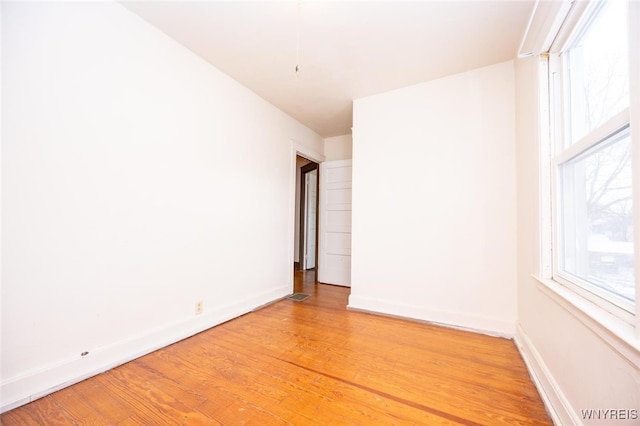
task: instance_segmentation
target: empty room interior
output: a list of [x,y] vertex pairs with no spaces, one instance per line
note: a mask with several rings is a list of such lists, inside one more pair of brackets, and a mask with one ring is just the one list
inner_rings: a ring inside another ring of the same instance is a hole
[[640,423],[640,178],[640,2],[571,0],[455,1],[2,1],[1,6],[1,275],[0,408],[2,424],[295,424],[636,425]]

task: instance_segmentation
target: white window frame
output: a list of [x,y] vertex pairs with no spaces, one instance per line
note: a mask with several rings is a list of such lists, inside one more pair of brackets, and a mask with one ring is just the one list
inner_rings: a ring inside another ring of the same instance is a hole
[[[580,31],[596,12],[600,9],[602,2],[574,2],[562,26],[544,59],[543,67],[547,73],[547,81],[541,81],[541,95],[548,100],[541,103],[543,118],[548,111],[548,123],[541,123],[542,135],[548,130],[548,141],[542,141],[541,156],[543,160],[541,178],[542,188],[549,188],[549,199],[543,200],[541,245],[542,249],[541,264],[542,278],[558,284],[568,290],[572,298],[577,296],[634,328],[636,339],[640,339],[640,137],[640,47],[638,41],[640,37],[640,2],[628,2],[629,28],[629,73],[630,107],[609,119],[605,124],[557,154],[555,147],[565,138],[566,123],[564,99],[562,53],[581,35]],[[634,260],[636,296],[635,303],[609,293],[574,276],[565,273],[559,268],[560,242],[558,233],[559,213],[558,169],[560,165],[593,147],[609,136],[629,126],[632,146],[633,194]]]

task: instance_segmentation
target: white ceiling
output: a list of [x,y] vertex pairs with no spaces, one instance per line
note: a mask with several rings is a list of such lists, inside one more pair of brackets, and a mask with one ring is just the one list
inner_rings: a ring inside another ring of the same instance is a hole
[[[255,2],[211,1],[122,1],[125,6],[227,74],[324,137],[349,134],[352,123],[352,101],[358,98],[399,88],[464,71],[509,60],[515,57],[533,6],[533,0],[494,1],[424,1],[420,2],[380,1],[259,1]],[[300,67],[299,74],[294,73],[297,62]]]

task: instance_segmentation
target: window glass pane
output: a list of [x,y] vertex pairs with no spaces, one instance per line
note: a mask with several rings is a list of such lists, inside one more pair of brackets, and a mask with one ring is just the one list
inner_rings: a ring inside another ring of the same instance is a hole
[[560,244],[560,265],[562,270],[631,301],[635,301],[635,292],[633,262],[633,255],[631,150],[631,141],[628,129],[613,136],[584,153],[560,166],[561,221]]
[[574,143],[629,106],[627,23],[627,2],[615,1],[606,4],[585,33],[568,51],[569,65],[569,110],[570,114],[569,143]]

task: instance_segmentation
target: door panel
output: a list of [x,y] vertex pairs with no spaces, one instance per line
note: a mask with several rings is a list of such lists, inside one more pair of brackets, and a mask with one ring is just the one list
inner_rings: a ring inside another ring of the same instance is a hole
[[351,188],[346,189],[335,189],[331,191],[327,194],[327,202],[334,205],[337,204],[351,204]]
[[350,254],[347,250],[351,250],[351,235],[348,233],[339,233],[335,232],[327,234],[326,245],[327,250],[331,251],[344,250],[345,252],[341,254]]
[[[351,233],[351,210],[330,210],[326,212],[326,226],[330,232],[340,232]],[[340,208],[345,208],[341,206]]]
[[331,284],[350,286],[351,280],[351,216],[352,164],[351,160],[342,160],[320,163],[320,205],[319,218],[320,222],[319,247],[318,281]]

